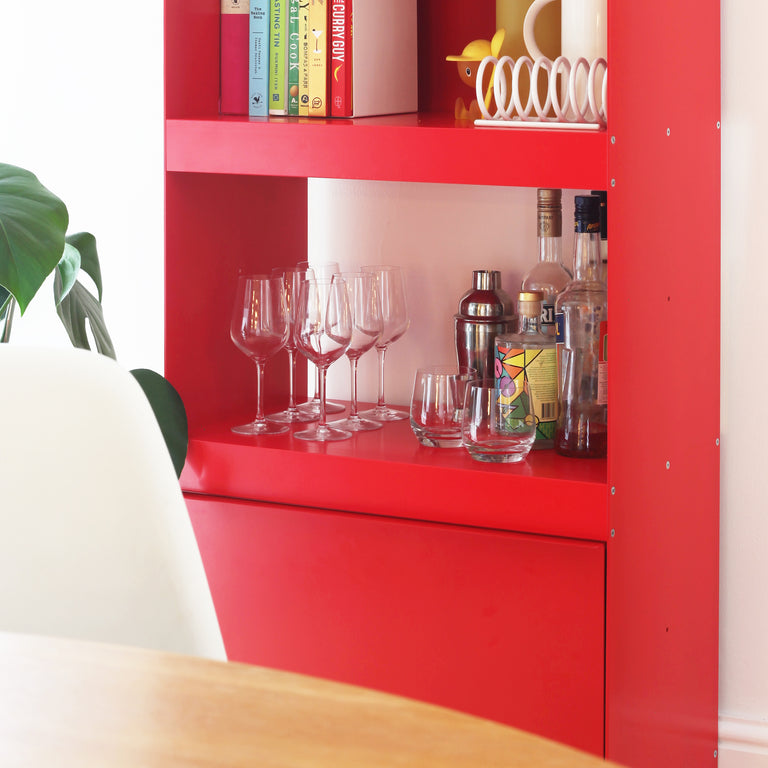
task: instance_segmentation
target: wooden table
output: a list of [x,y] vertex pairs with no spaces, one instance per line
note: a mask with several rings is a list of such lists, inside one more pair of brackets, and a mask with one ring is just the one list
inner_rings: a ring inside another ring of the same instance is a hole
[[13,767],[141,768],[167,766],[289,768],[377,768],[385,766],[492,768],[496,766],[539,766],[589,768],[609,765],[592,756],[495,723],[391,695],[271,669],[199,659],[138,649],[0,632],[0,766]]

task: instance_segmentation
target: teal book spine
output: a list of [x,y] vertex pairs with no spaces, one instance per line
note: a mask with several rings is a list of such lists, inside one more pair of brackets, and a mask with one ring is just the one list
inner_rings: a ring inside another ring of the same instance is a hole
[[268,116],[269,31],[270,5],[270,0],[251,0],[250,5],[249,36],[249,75],[248,92],[249,96],[248,111],[249,116]]
[[287,103],[286,99],[287,81],[286,55],[287,45],[287,0],[271,0],[270,10],[269,63],[269,115],[287,115]]
[[288,35],[287,58],[288,76],[287,109],[289,115],[299,115],[299,88],[300,66],[300,31],[299,27],[300,15],[300,0],[289,0],[288,7]]

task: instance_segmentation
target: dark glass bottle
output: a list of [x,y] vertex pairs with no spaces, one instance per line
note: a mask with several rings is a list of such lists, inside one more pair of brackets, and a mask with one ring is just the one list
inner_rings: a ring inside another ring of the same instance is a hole
[[574,228],[574,278],[557,298],[556,305],[560,410],[555,438],[555,450],[562,455],[587,458],[605,457],[607,450],[607,291],[602,276],[602,263],[600,249],[600,199],[595,196],[576,196],[575,201]]

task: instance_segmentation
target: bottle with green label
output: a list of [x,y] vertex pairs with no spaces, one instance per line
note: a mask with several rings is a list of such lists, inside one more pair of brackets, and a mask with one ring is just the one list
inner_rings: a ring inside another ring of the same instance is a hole
[[516,393],[522,387],[529,400],[537,424],[534,448],[552,448],[558,414],[558,391],[556,345],[554,337],[541,331],[541,310],[544,294],[540,291],[521,291],[518,296],[518,333],[497,336],[495,340],[495,379],[503,398],[505,392]]

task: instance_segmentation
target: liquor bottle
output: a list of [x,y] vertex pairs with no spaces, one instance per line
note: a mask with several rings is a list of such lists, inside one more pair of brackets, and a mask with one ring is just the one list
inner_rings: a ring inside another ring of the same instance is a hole
[[554,447],[562,455],[587,458],[605,457],[607,447],[607,293],[605,284],[601,278],[600,233],[600,202],[597,196],[576,196],[575,201],[574,230],[574,278],[559,296],[556,305],[560,409]]
[[523,291],[542,291],[544,295],[542,304],[541,331],[553,337],[556,335],[554,309],[556,297],[565,287],[571,279],[572,275],[562,264],[562,191],[558,189],[537,189],[537,223],[538,261],[524,277],[521,286]]
[[536,416],[536,431],[534,449],[552,447],[557,422],[558,408],[558,388],[556,346],[555,338],[540,331],[541,306],[544,295],[541,291],[521,291],[518,296],[518,333],[498,336],[495,340],[495,377],[497,386],[504,392],[507,385],[516,380],[523,384],[531,403],[531,412]]
[[600,226],[602,273],[602,280],[607,283],[608,241],[607,206],[607,191],[596,191],[592,190],[591,194],[599,197],[600,201]]

